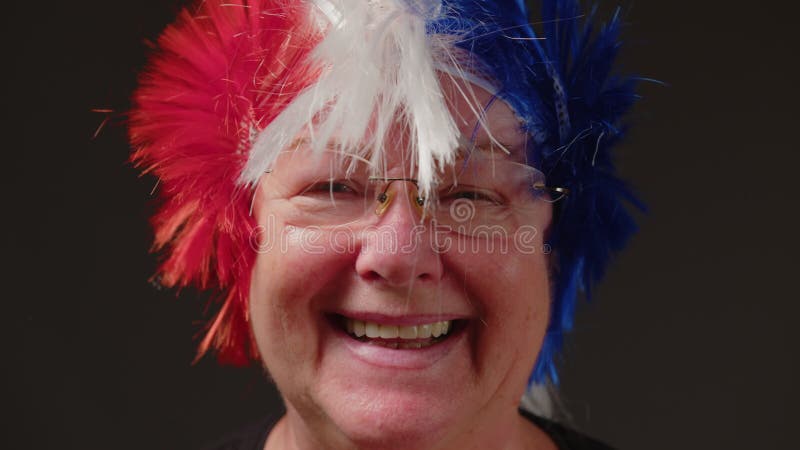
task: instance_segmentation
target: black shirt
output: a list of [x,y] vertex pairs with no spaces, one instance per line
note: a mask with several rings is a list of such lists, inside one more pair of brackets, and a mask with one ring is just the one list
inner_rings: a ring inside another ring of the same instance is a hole
[[[555,422],[539,417],[520,409],[520,414],[535,424],[547,434],[560,450],[613,450],[613,448],[593,439],[571,430]],[[205,448],[204,450],[262,450],[270,432],[279,418],[275,417],[269,417],[258,421]]]

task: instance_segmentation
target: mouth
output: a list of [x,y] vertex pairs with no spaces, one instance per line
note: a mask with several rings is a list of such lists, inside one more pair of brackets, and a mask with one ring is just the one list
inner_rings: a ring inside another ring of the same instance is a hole
[[413,350],[424,349],[446,341],[459,332],[464,326],[464,320],[450,320],[423,322],[415,324],[401,325],[361,320],[336,314],[331,317],[334,325],[352,339],[359,342],[397,350]]

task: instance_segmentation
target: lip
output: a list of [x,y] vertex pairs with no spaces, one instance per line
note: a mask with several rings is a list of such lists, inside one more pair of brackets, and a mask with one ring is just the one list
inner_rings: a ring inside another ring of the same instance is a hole
[[[395,349],[356,340],[339,327],[335,326],[333,321],[326,321],[332,332],[333,344],[343,350],[354,359],[374,368],[386,368],[396,370],[423,370],[431,367],[454,351],[464,338],[466,326],[459,327],[450,334],[447,339],[424,348],[416,349]],[[440,315],[435,315],[392,317],[376,314],[363,313],[346,316],[359,320],[368,320],[383,324],[404,325],[412,325],[429,323],[433,317],[433,321],[452,320]]]

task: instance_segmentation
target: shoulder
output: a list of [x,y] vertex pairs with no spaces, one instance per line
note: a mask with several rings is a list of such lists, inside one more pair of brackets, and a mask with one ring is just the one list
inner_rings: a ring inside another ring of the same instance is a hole
[[535,424],[546,433],[554,442],[557,446],[559,450],[614,450],[613,448],[603,443],[572,430],[558,423],[534,415],[527,411],[520,409],[519,411],[521,415]]
[[200,450],[263,450],[267,437],[277,421],[275,417],[266,417],[252,423],[222,438],[205,446]]

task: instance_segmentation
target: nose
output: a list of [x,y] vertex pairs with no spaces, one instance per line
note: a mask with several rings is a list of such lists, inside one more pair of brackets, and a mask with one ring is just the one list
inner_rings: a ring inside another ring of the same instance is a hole
[[423,203],[417,191],[415,180],[407,179],[392,179],[377,200],[375,212],[379,217],[377,225],[365,230],[356,264],[356,271],[362,278],[396,287],[409,286],[417,282],[437,282],[442,278],[443,270],[441,258],[434,245],[434,234],[429,225],[423,221]]

